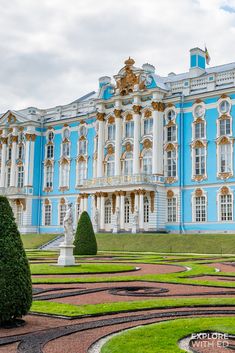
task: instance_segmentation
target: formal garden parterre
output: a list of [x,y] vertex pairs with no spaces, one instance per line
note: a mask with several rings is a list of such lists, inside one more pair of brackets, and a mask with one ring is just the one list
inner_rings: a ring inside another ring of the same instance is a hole
[[[33,281],[33,303],[29,313],[25,318],[25,326],[12,329],[0,328],[0,352],[41,353],[79,353],[83,352],[122,353],[124,349],[126,353],[158,352],[173,353],[188,351],[179,347],[179,340],[193,332],[213,330],[228,333],[230,348],[226,348],[226,353],[234,349],[235,283],[235,255],[184,255],[132,252],[101,252],[96,256],[76,256],[77,266],[63,268],[55,265],[59,254],[56,252],[32,250],[27,251]],[[106,336],[106,340],[99,346],[100,339]]]

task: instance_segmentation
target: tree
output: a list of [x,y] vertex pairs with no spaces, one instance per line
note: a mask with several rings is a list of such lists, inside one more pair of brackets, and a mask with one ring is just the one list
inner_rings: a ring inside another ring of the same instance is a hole
[[85,210],[81,215],[78,223],[74,242],[75,247],[74,250],[74,254],[77,255],[96,255],[97,253],[97,244],[94,231],[93,228],[90,218],[87,212]]
[[16,318],[22,317],[24,315],[29,311],[32,301],[32,287],[30,270],[28,262],[21,238],[15,220],[12,209],[6,197],[0,196],[0,325],[11,322],[14,322]]

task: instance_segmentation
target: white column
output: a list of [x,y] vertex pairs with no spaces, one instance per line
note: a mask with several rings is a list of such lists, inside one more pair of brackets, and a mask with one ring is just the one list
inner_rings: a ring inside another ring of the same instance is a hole
[[16,185],[16,167],[17,149],[17,136],[13,136],[12,141],[12,149],[11,162],[11,166],[10,183],[10,187],[15,187]]
[[143,230],[144,226],[144,196],[145,192],[144,190],[140,190],[139,193],[139,224],[140,230]]
[[122,191],[118,194],[120,194],[120,229],[123,230],[124,228],[124,200],[125,192]]
[[88,207],[88,196],[86,193],[84,196],[84,211],[87,211]]
[[138,211],[139,209],[139,197],[138,190],[135,190],[135,207]]
[[25,135],[26,139],[25,154],[24,176],[24,186],[27,186],[32,187],[33,183],[33,179],[34,159],[34,143],[36,136],[35,134],[27,133]]
[[104,138],[105,134],[104,127],[105,129],[104,122],[104,113],[97,113],[97,118],[99,122],[98,137],[98,141],[97,160],[97,178],[103,177],[103,170],[104,152]]
[[81,193],[80,198],[80,216],[84,210],[84,197]]
[[104,230],[105,226],[104,223],[105,225],[104,220],[104,193],[101,193],[100,204],[100,229],[103,230]]
[[140,153],[140,114],[141,106],[139,105],[135,105],[133,106],[134,114],[134,136],[133,155],[133,174],[139,174],[140,172],[140,161],[139,157]]
[[1,187],[3,188],[5,185],[5,178],[6,166],[7,150],[7,139],[8,138],[4,137],[2,139],[2,152],[1,169],[0,186]]
[[164,104],[161,102],[152,102],[152,106],[154,110],[153,113],[153,138],[152,159],[152,173],[154,174],[163,175],[163,118]]
[[97,209],[99,213],[98,222],[98,230],[100,229],[100,225],[101,211],[101,200],[100,193],[98,193],[97,196]]
[[114,110],[115,118],[115,176],[117,176],[121,175],[121,160],[120,162],[121,154],[121,129],[122,125],[121,116],[121,110],[116,109]]

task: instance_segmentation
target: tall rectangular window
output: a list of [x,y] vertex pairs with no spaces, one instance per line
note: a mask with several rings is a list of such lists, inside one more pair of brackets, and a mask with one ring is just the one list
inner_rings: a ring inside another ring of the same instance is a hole
[[220,136],[224,135],[228,135],[231,134],[231,120],[229,119],[221,119],[223,120],[219,120],[219,128]]
[[61,227],[63,225],[64,217],[65,219],[66,209],[66,204],[61,204],[60,207],[60,211],[59,218]]
[[108,125],[108,140],[115,140],[115,124],[111,124],[113,125]]
[[167,177],[175,177],[176,175],[176,151],[174,150],[172,151],[168,151],[167,154]]
[[174,197],[170,198],[168,198],[167,201],[167,208],[168,214],[167,212],[168,218],[168,222],[176,222],[176,198]]
[[167,127],[167,142],[171,142],[176,141],[176,127],[174,124],[173,126]]
[[153,119],[151,118],[147,118],[149,119],[145,119],[144,122],[144,135],[148,135],[152,134],[153,126]]
[[194,174],[197,175],[204,175],[205,173],[205,148],[203,147],[201,148],[195,148],[195,170]]
[[205,123],[203,122],[199,122],[201,123],[196,123],[195,126],[195,139],[198,139],[205,138]]
[[44,208],[44,214],[45,224],[46,226],[50,226],[51,224],[51,220],[52,216],[51,211],[51,205],[45,205]]
[[224,145],[219,145],[219,156],[220,160],[219,171],[220,173],[229,172],[231,172],[231,145],[229,144],[222,144]]
[[23,188],[24,182],[24,168],[23,166],[19,166],[18,169],[18,174],[17,187],[19,188]]
[[231,221],[233,220],[232,207],[232,195],[228,194],[229,195],[220,195],[220,220],[223,221]]
[[53,158],[54,154],[54,146],[52,145],[48,145],[47,148],[47,157],[48,159]]
[[130,122],[126,122],[125,127],[125,137],[128,138],[133,138],[134,134],[134,121],[128,121]]
[[205,196],[201,196],[199,197],[195,197],[194,199],[194,203],[195,211],[194,209],[195,218],[195,222],[205,222],[206,220],[206,200]]

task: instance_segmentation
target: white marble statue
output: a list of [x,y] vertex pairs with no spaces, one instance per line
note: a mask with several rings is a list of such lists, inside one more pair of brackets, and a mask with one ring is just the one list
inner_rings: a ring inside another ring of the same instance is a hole
[[118,233],[119,231],[120,218],[120,214],[119,207],[117,207],[116,210],[114,220],[113,229],[113,233]]
[[135,211],[133,216],[132,229],[132,233],[136,233],[138,232],[139,220],[139,212],[137,207],[136,206]]
[[74,238],[73,218],[72,205],[72,203],[68,203],[66,213],[63,221],[65,238],[64,243],[67,244],[73,244]]

